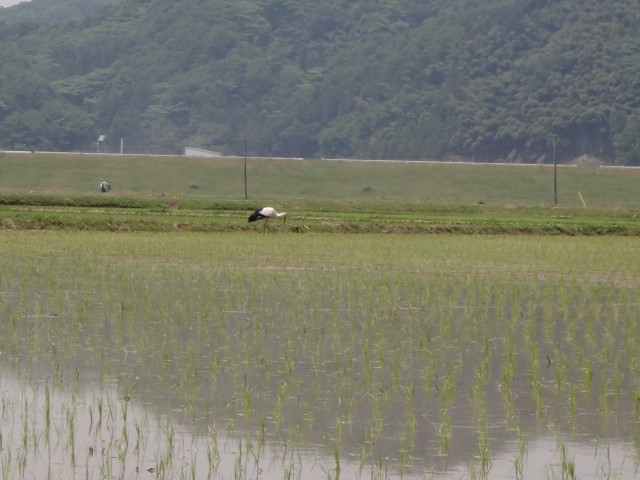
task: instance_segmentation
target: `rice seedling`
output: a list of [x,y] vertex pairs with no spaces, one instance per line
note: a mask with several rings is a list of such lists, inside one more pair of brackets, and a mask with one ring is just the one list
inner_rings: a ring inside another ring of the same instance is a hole
[[514,469],[514,476],[517,480],[521,480],[523,477],[524,472],[523,469],[523,460],[522,456],[517,455],[513,457]]
[[575,470],[575,464],[574,459],[569,457],[568,449],[565,443],[560,443],[561,465],[560,478],[564,480],[567,479],[576,479]]

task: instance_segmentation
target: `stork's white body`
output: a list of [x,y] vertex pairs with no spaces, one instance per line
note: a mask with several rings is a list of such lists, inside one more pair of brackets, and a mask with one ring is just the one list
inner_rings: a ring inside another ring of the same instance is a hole
[[257,210],[251,215],[249,216],[248,221],[252,222],[260,220],[264,220],[264,229],[266,230],[267,223],[270,219],[275,218],[283,218],[283,228],[286,224],[286,218],[287,214],[284,212],[277,212],[274,208],[270,207],[264,207],[264,208]]

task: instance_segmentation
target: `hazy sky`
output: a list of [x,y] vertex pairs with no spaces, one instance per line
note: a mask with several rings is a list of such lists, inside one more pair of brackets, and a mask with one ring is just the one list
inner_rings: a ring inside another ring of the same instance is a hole
[[6,7],[14,5],[26,0],[0,0],[0,6]]

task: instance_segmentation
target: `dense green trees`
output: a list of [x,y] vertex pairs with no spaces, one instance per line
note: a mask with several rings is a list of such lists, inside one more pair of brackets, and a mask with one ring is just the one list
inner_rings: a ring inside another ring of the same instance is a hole
[[[640,165],[640,32],[640,5],[634,0],[548,2],[544,0],[382,0],[375,2],[288,0],[85,0],[81,11],[77,0],[36,0],[0,12],[0,148],[91,150],[99,133],[106,133],[114,151],[123,137],[127,151],[177,153],[189,144],[239,154],[246,136],[250,153],[262,155],[424,159],[453,157],[487,161],[550,161],[550,136],[558,135],[558,155],[562,162],[584,154],[620,164]],[[71,20],[51,19],[52,8],[67,9]]]

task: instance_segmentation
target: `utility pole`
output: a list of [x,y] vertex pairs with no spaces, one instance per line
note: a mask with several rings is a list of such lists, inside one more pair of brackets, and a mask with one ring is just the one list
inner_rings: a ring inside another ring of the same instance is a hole
[[556,147],[557,135],[555,134],[551,134],[553,148],[553,152],[554,174],[554,205],[557,206],[558,199],[557,198],[557,170],[556,151]]
[[248,198],[247,183],[247,151],[246,138],[246,134],[243,138],[244,148],[244,198],[246,199]]

